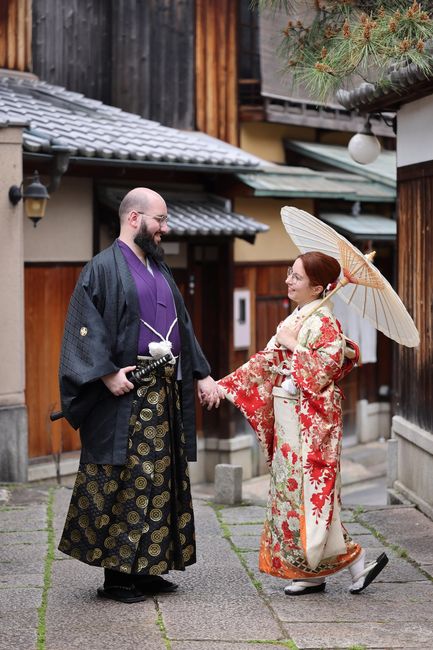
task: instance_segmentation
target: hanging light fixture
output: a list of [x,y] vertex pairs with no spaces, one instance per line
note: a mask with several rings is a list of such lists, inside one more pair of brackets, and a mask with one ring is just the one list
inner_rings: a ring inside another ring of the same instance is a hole
[[32,220],[35,228],[41,218],[45,217],[46,206],[49,195],[46,187],[40,181],[39,173],[35,171],[27,187],[22,190],[24,181],[20,187],[14,185],[9,188],[9,199],[13,205],[17,205],[20,200],[24,198],[24,210],[27,217]]
[[372,131],[369,118],[368,118],[361,132],[354,135],[349,142],[348,148],[349,153],[353,160],[361,164],[369,164],[375,161],[381,152],[381,146],[379,141]]

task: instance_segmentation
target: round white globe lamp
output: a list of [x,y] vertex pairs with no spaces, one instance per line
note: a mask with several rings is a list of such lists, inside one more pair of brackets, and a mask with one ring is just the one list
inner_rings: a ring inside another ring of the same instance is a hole
[[362,131],[354,135],[349,142],[348,147],[349,153],[353,160],[361,164],[369,164],[375,161],[379,155],[381,150],[381,145],[377,138],[372,131],[369,122],[367,121]]

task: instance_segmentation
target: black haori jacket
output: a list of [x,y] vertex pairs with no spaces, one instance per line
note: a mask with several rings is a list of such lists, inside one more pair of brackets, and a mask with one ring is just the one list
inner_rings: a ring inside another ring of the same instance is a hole
[[[59,376],[62,412],[74,429],[80,428],[82,449],[81,460],[88,463],[122,465],[126,461],[129,420],[134,391],[119,397],[114,396],[106,387],[100,377],[136,363],[139,331],[139,307],[135,284],[123,255],[116,241],[107,249],[97,255],[84,267],[71,298],[66,321],[61,353]],[[196,460],[194,379],[200,379],[210,375],[210,367],[195,337],[190,319],[182,297],[167,266],[161,262],[160,268],[172,291],[177,311],[181,342],[181,363],[182,379],[180,383],[182,416],[186,440],[188,461]]]

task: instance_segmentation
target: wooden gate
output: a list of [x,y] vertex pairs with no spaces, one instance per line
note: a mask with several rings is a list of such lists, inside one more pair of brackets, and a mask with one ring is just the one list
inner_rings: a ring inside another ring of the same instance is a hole
[[25,268],[25,335],[26,357],[26,399],[28,414],[29,458],[48,456],[55,452],[76,450],[80,448],[79,435],[63,419],[51,424],[48,413],[61,407],[58,386],[58,365],[65,318],[70,298],[83,264],[27,264]]

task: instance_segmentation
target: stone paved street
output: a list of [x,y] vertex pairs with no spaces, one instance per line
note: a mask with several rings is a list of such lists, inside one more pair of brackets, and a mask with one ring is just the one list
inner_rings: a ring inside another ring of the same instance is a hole
[[102,581],[102,571],[71,559],[56,550],[71,492],[69,488],[28,485],[3,487],[0,514],[0,650],[134,649],[147,650],[260,650],[277,648],[306,649],[433,649],[433,523],[411,506],[347,506],[343,515],[349,531],[367,550],[367,558],[371,559],[385,549],[390,558],[390,564],[377,580],[360,596],[348,594],[349,572],[329,578],[326,593],[294,598],[284,596],[284,581],[259,573],[257,566],[259,539],[263,519],[267,479],[255,479],[243,487],[250,499],[243,505],[235,507],[212,505],[205,489],[195,488],[195,508],[197,528],[198,562],[184,573],[171,574],[180,585],[177,593],[149,599],[143,603],[124,605],[97,599],[96,588]]

